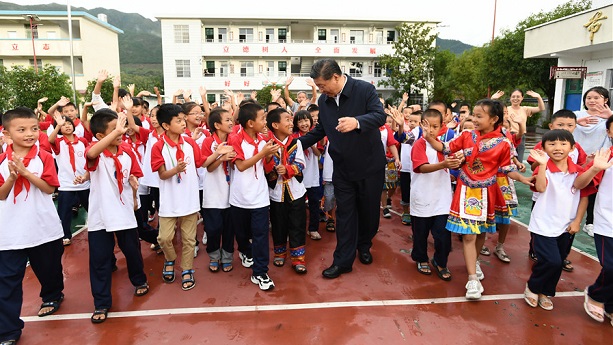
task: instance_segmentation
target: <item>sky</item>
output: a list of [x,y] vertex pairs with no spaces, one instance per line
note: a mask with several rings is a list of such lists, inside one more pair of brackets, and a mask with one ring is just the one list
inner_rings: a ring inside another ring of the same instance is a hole
[[[376,11],[378,16],[392,16],[396,18],[404,13],[407,19],[415,19],[439,21],[439,37],[458,40],[471,45],[480,46],[491,41],[494,16],[494,5],[496,1],[496,36],[503,29],[513,29],[517,23],[532,14],[542,11],[549,11],[568,0],[433,0],[429,1],[417,0],[376,0],[379,11],[364,6],[363,3],[373,3],[369,1],[339,0],[340,4],[348,4],[333,7],[329,7],[330,0],[298,0],[300,1],[276,2],[278,12],[288,8],[290,12],[301,11],[313,14],[313,18],[317,18],[317,14],[331,9],[366,14]],[[105,7],[128,13],[138,13],[153,20],[159,14],[216,13],[228,12],[228,16],[239,11],[250,13],[255,17],[272,10],[266,3],[252,0],[232,0],[228,2],[212,0],[182,0],[178,2],[162,0],[103,0],[58,0],[54,1],[28,0],[4,0],[24,5],[29,4],[49,3],[53,2],[87,8]],[[597,0],[593,2],[603,2],[603,0]],[[280,6],[285,3],[290,6]]]

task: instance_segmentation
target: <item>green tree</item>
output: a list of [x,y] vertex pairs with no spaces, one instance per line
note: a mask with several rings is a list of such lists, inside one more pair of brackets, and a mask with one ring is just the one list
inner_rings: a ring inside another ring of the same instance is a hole
[[[272,97],[270,93],[270,92],[273,88],[273,86],[272,85],[268,85],[257,91],[257,102],[263,106],[271,102]],[[283,99],[283,87],[277,86],[274,87],[281,90],[281,96]],[[294,98],[295,100],[294,95],[290,90],[290,98],[291,96],[293,100]]]
[[433,79],[434,83],[432,95],[432,99],[444,101],[448,104],[452,102],[455,96],[453,91],[454,87],[454,83],[451,74],[450,69],[456,58],[455,54],[448,50],[437,49],[434,60],[433,69]]
[[492,90],[500,89],[509,90],[516,88],[531,89],[544,94],[552,101],[555,96],[555,80],[549,78],[550,66],[557,65],[557,59],[553,58],[523,59],[523,54],[525,38],[525,29],[561,18],[589,9],[592,1],[584,0],[565,2],[549,12],[541,12],[534,14],[519,22],[514,30],[506,30],[490,44],[486,45],[484,60],[484,65],[488,72],[484,76],[488,84],[492,86]]
[[0,83],[0,114],[9,109],[10,94],[11,95],[8,83],[3,81],[8,81],[7,69],[2,65],[0,65],[0,78],[3,82]]
[[487,96],[487,85],[485,78],[487,71],[484,67],[484,56],[486,48],[480,47],[476,47],[466,51],[452,62],[448,69],[450,86],[452,90],[454,99],[458,98],[472,103]]
[[432,82],[434,60],[436,51],[435,42],[438,34],[432,34],[433,26],[428,26],[424,23],[404,23],[396,27],[398,34],[398,39],[393,45],[394,51],[393,55],[385,54],[379,57],[382,68],[386,70],[387,79],[380,81],[378,85],[391,87],[396,91],[392,94],[395,98],[399,97],[405,92],[411,94],[420,93],[422,89],[432,90]]
[[[102,85],[100,94],[105,102],[112,102],[113,98],[113,89],[114,91],[113,82],[113,76],[109,75]],[[97,78],[88,81],[87,86],[85,93],[85,100],[90,101],[92,93],[97,81]],[[93,114],[93,109],[91,106],[88,111]]]
[[3,81],[11,96],[8,102],[8,108],[13,108],[19,106],[24,106],[35,109],[37,105],[37,100],[47,96],[50,102],[54,102],[62,96],[71,97],[73,93],[69,76],[66,74],[59,72],[58,68],[46,63],[36,74],[32,67],[15,66],[5,72],[5,77]]

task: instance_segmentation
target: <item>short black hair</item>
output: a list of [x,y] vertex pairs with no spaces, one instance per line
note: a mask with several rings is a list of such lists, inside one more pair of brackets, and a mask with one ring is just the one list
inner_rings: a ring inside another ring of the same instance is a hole
[[577,118],[575,113],[573,111],[566,109],[560,109],[553,114],[551,118],[551,123],[553,123],[555,119],[560,118],[569,118],[575,120],[576,123]]
[[275,102],[271,102],[266,105],[266,112],[269,112],[270,110],[270,106],[277,106],[279,108],[282,106],[279,103]]
[[244,99],[240,102],[239,107],[239,108],[245,105],[246,104],[257,104],[257,102],[253,99]]
[[17,118],[24,119],[30,119],[32,118],[38,120],[38,118],[32,109],[25,107],[18,107],[8,111],[2,115],[2,123],[4,128],[8,129],[12,120]]
[[267,114],[267,126],[270,130],[274,132],[274,130],[272,124],[275,123],[279,123],[281,120],[281,115],[284,113],[290,113],[285,109],[281,108],[277,108],[272,110]]
[[64,108],[72,106],[73,107],[76,109],[77,109],[77,107],[73,102],[69,102],[65,105],[60,107],[58,107],[58,111],[61,112],[62,112]]
[[201,109],[199,104],[195,102],[187,102],[180,105],[183,110],[183,113],[186,115],[190,113],[194,108],[198,107],[201,112],[202,112],[202,109]]
[[132,115],[135,123],[137,126],[142,127],[142,122],[138,116],[134,115]]
[[314,123],[313,119],[309,111],[305,110],[300,110],[294,114],[293,123],[294,127],[294,131],[297,132],[299,131],[298,126],[298,122],[301,120],[306,119],[310,121],[310,127],[312,127]]
[[320,78],[320,77],[324,80],[330,80],[333,76],[335,74],[339,75],[343,75],[341,68],[335,60],[331,58],[326,58],[317,61],[313,64],[311,69],[310,76],[313,79]]
[[104,108],[95,112],[90,121],[90,129],[94,137],[99,133],[103,134],[107,131],[108,125],[112,120],[118,119],[117,113],[109,108]]
[[119,88],[118,90],[118,94],[119,98],[123,98],[125,96],[129,94],[128,91],[122,88]]
[[225,113],[229,113],[229,111],[221,107],[215,107],[210,113],[208,119],[208,124],[211,134],[215,132],[215,124],[218,123],[222,124],[222,115]]
[[435,100],[431,102],[428,105],[427,109],[429,109],[433,106],[435,106],[440,105],[444,107],[445,111],[447,111],[448,107],[448,105],[444,102],[439,100]]
[[476,102],[475,107],[479,106],[488,108],[487,112],[490,118],[497,116],[498,118],[497,122],[494,125],[494,130],[501,126],[504,120],[504,109],[503,105],[500,101],[496,100],[488,99],[483,99]]
[[613,116],[610,116],[607,120],[605,124],[606,126],[604,127],[608,130],[610,129],[611,125],[613,122]]
[[425,110],[421,116],[422,121],[423,120],[427,118],[436,118],[440,120],[441,126],[443,123],[443,116],[441,112],[439,110],[435,109],[427,109],[426,112]]
[[319,109],[318,105],[316,104],[310,104],[307,108],[306,110],[310,112],[318,111]]
[[140,106],[138,105],[142,106],[144,102],[142,98],[138,97],[132,97],[132,101],[134,106]]
[[566,130],[560,129],[556,129],[548,131],[542,135],[541,145],[545,148],[545,143],[548,141],[555,141],[557,140],[562,141],[566,141],[571,143],[571,145],[575,145],[575,141],[572,133]]
[[245,129],[249,120],[256,121],[258,111],[263,110],[263,107],[258,104],[250,103],[251,104],[246,104],[242,107],[239,108],[238,117],[238,121],[240,125]]
[[163,123],[170,124],[173,118],[178,116],[179,114],[184,113],[183,109],[180,105],[174,104],[164,104],[160,106],[160,107],[156,115],[159,124],[163,127],[162,125]]
[[[66,116],[62,116],[62,117],[65,121],[70,123],[73,127],[73,132],[75,128],[75,126],[73,120]],[[55,119],[53,122],[53,127],[55,127],[57,126],[57,122]]]

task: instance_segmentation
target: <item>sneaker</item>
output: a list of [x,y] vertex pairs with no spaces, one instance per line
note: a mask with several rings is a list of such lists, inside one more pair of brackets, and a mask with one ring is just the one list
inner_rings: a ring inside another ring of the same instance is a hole
[[466,285],[465,287],[467,291],[466,290],[465,298],[471,300],[473,300],[480,299],[484,290],[482,285],[479,281],[475,280],[469,280]]
[[480,263],[477,259],[476,266],[476,274],[479,281],[483,280],[484,278],[484,274],[480,266]]
[[148,222],[151,222],[155,220],[155,214],[148,213]]
[[391,198],[387,198],[386,202],[387,206],[387,207],[391,207],[392,203],[392,202]]
[[274,283],[267,274],[262,274],[264,275],[255,276],[251,276],[251,282],[258,285],[260,289],[265,291],[273,289],[275,287]]
[[202,244],[207,244],[208,238],[207,239],[207,234],[208,233],[204,232],[202,240]]
[[483,246],[481,250],[480,249],[480,254],[486,256],[490,256],[491,254],[491,253],[488,247],[487,246]]
[[198,254],[199,250],[199,248],[200,247],[196,246],[194,248],[194,258],[196,258]]
[[402,224],[405,225],[411,225],[411,219],[410,214],[406,213],[403,213],[402,216]]
[[591,237],[595,236],[594,235],[593,231],[594,229],[594,225],[592,224],[586,224],[585,226],[584,224],[583,231],[586,233]]
[[389,209],[386,207],[384,208],[383,209],[383,217],[386,218],[391,218],[391,214]]
[[495,255],[502,261],[506,263],[510,263],[510,258],[506,253],[503,247],[501,246],[497,246],[495,250]]
[[253,258],[250,258],[248,257],[244,254],[239,252],[239,257],[241,261],[241,263],[244,267],[249,268],[253,266]]

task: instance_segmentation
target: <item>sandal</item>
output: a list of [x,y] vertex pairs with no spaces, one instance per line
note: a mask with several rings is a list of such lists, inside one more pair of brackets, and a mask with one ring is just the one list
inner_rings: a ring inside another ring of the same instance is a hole
[[16,340],[15,339],[12,339],[8,340],[0,341],[0,345],[14,345],[16,344]]
[[607,313],[605,310],[604,315],[607,317],[611,320],[611,324],[613,327],[613,313]]
[[[54,301],[45,302],[41,304],[38,316],[41,317],[51,315],[58,311],[63,300],[65,295],[61,295],[59,299]],[[45,308],[52,308],[52,309],[42,313],[41,314],[40,310],[44,309]]]
[[222,263],[222,268],[223,272],[229,272],[233,270],[233,266],[232,263]]
[[481,250],[480,249],[480,254],[486,256],[490,256],[491,254],[491,253],[488,247],[487,246],[483,246]]
[[436,271],[439,278],[445,281],[450,281],[452,277],[451,274],[451,273],[447,267],[441,268],[439,270],[439,267],[436,262],[434,258],[431,261],[431,262],[433,266]]
[[69,246],[71,243],[71,239],[68,239],[66,238],[62,240],[63,246]]
[[431,274],[431,270],[427,262],[423,263],[418,262],[417,264],[417,268],[418,272],[423,274],[425,275],[429,275]]
[[326,231],[331,232],[335,232],[335,223],[333,219],[328,219],[326,222]]
[[563,265],[562,269],[567,272],[572,272],[574,269],[573,265],[572,267],[572,262],[569,260],[565,260],[567,259],[563,260]]
[[307,272],[307,270],[306,265],[302,264],[296,264],[291,266],[293,267],[293,268],[296,273],[301,274],[306,274]]
[[[108,316],[108,309],[96,309],[90,319],[92,323],[97,324],[105,322]],[[102,315],[105,317],[101,318],[95,318],[95,316],[99,316]]]
[[604,322],[604,310],[602,307],[595,305],[592,303],[590,303],[591,298],[588,295],[588,287],[586,287],[584,291],[584,309],[589,316],[593,319],[599,322]]
[[[165,261],[163,270],[162,275],[163,281],[167,283],[171,283],[174,282],[175,278],[175,274],[174,269],[175,261]],[[168,267],[172,268],[169,270],[166,268]]]
[[544,295],[540,294],[538,296],[538,305],[543,309],[548,311],[553,310],[553,303],[550,298]]
[[140,297],[146,295],[149,291],[149,286],[146,282],[145,284],[138,286],[135,289],[134,295],[138,297]]
[[318,231],[311,231],[313,232],[309,232],[310,236],[311,239],[314,240],[320,240],[322,238]]
[[280,267],[284,266],[285,262],[285,258],[281,257],[275,257],[273,261],[273,263],[276,267]]
[[214,273],[219,272],[220,261],[211,261],[209,265],[209,270]]
[[495,255],[503,262],[506,263],[510,263],[511,259],[510,258],[505,251],[503,247],[496,247],[495,251]]
[[531,291],[529,288],[527,282],[526,285],[524,293],[524,299],[529,306],[535,308],[537,307],[538,303],[539,296]]
[[532,261],[537,262],[538,260],[535,254],[534,253],[530,253],[529,256]]
[[[188,270],[186,270],[182,271],[181,275],[182,279],[182,288],[185,292],[195,287],[195,283],[194,276],[195,271],[192,269]],[[188,278],[182,278],[186,275],[188,275]],[[188,284],[187,286],[185,285]]]

